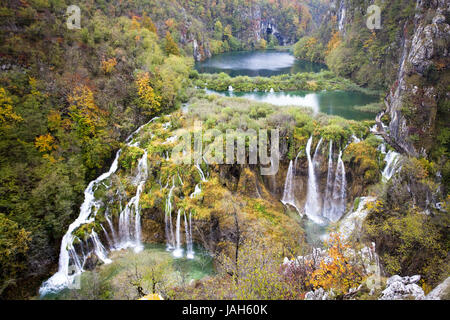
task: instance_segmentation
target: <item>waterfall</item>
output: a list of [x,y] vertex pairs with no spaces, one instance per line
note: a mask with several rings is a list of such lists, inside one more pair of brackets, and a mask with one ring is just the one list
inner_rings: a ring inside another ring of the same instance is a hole
[[385,158],[386,166],[383,171],[382,174],[383,180],[386,181],[390,180],[395,173],[399,168],[398,164],[400,159],[400,154],[394,151],[390,150],[386,155]]
[[[117,247],[123,249],[133,247],[136,253],[143,249],[141,242],[141,236],[140,211],[139,202],[142,191],[148,176],[147,163],[147,152],[146,150],[139,161],[137,169],[138,173],[133,180],[133,184],[137,186],[136,196],[132,197],[120,214],[119,219],[119,230],[120,242]],[[135,216],[132,216],[133,212]]]
[[142,251],[143,247],[141,238],[142,238],[141,222],[140,211],[139,200],[140,202],[140,196],[143,190],[145,184],[148,177],[148,155],[146,149],[144,154],[139,162],[138,168],[139,172],[139,181],[134,202],[135,218],[135,246],[134,248],[135,252]]
[[[312,135],[308,141],[306,148],[306,152],[308,161],[308,178],[307,197],[305,207],[305,212],[308,217],[313,221],[317,223],[323,223],[323,221],[320,217],[321,210],[320,206],[320,202],[319,193],[317,187],[316,177],[314,168],[314,164],[311,158],[311,148],[313,136]],[[317,153],[317,147],[316,150]]]
[[179,258],[182,257],[183,253],[183,249],[181,247],[181,239],[180,230],[181,224],[180,217],[182,209],[179,209],[177,213],[176,228],[176,246],[174,252],[173,250],[173,255],[175,258]]
[[201,183],[200,183],[196,185],[195,188],[194,192],[190,195],[190,198],[194,198],[199,194],[201,193]]
[[192,259],[194,258],[194,254],[192,238],[192,228],[191,211],[189,214],[189,223],[187,222],[186,213],[184,216],[185,229],[186,239],[187,254],[186,255],[188,259]]
[[346,185],[345,168],[344,164],[342,160],[342,151],[340,151],[336,168],[335,179],[333,187],[332,204],[331,210],[329,212],[327,217],[330,221],[335,222],[339,220],[344,213],[346,208]]
[[294,164],[294,174],[296,171],[298,159],[300,155],[302,152],[303,151],[299,151],[295,159]]
[[355,137],[354,133],[351,137],[352,141],[356,143],[357,143],[361,142],[361,138],[360,140],[356,135]]
[[190,259],[194,259],[194,255],[195,253],[193,247],[192,229],[192,216],[190,211],[189,216],[189,240],[187,244],[187,258]]
[[333,152],[332,150],[333,142],[334,141],[330,140],[329,145],[329,158],[328,163],[327,180],[324,199],[324,203],[322,215],[327,218],[330,219],[330,212],[332,204],[331,198],[333,190]]
[[[78,255],[74,249],[73,242],[76,237],[73,234],[74,231],[83,225],[91,223],[95,221],[95,216],[100,204],[94,197],[94,193],[97,187],[113,175],[118,170],[118,160],[122,150],[118,150],[109,170],[101,175],[96,179],[89,183],[84,192],[84,200],[80,208],[79,216],[70,224],[66,233],[63,237],[61,242],[58,266],[58,271],[51,277],[42,284],[39,290],[40,295],[45,295],[52,292],[57,292],[72,284],[77,276],[83,271],[81,262]],[[112,261],[107,258],[107,252],[95,231],[92,231],[91,238],[94,245],[94,252],[103,262],[108,263]],[[132,141],[134,136],[139,133],[142,128],[157,118],[153,118],[152,120],[140,127],[127,138],[126,142],[128,146],[132,146]],[[108,224],[110,225],[111,231],[114,238],[115,232],[111,220],[107,217]],[[83,265],[86,258],[83,252]],[[80,241],[81,249],[84,244]]]
[[104,233],[106,238],[109,245],[110,250],[113,250],[115,248],[114,243],[111,239],[108,233],[104,227],[103,224],[100,224],[101,227]]
[[206,179],[202,169],[201,168],[200,164],[198,163],[194,165],[196,166],[194,167],[196,167],[198,171],[202,182],[207,182],[207,179]]
[[297,211],[300,215],[301,214],[296,204],[294,192],[294,171],[294,167],[292,159],[289,164],[288,172],[287,173],[285,183],[283,196],[281,202],[285,205],[290,205],[294,207]]
[[105,212],[105,218],[111,231],[112,237],[112,241],[114,249],[115,247],[115,246],[118,242],[118,238],[115,230],[113,226],[113,224],[110,216],[109,215],[109,211],[108,208]]
[[173,190],[175,187],[174,178],[172,179],[173,181],[172,186],[166,199],[165,212],[165,230],[167,245],[167,249],[172,251],[175,247],[175,242],[173,230],[172,219],[171,213],[172,211],[172,198]]
[[188,250],[189,238],[189,226],[187,222],[186,214],[184,214],[184,224],[185,232],[186,248],[187,253],[189,249]]
[[38,292],[42,295],[52,292],[56,292],[61,290],[71,284],[72,284],[76,276],[80,274],[82,270],[78,263],[75,264],[76,269],[75,274],[69,275],[69,266],[70,260],[76,261],[78,258],[74,249],[69,252],[69,248],[73,249],[73,244],[74,237],[72,232],[79,227],[92,221],[89,217],[91,214],[92,207],[96,207],[94,195],[94,187],[110,177],[118,168],[118,159],[122,150],[119,150],[116,154],[115,158],[108,172],[103,174],[95,180],[91,181],[84,192],[84,201],[80,208],[80,213],[77,219],[69,226],[68,230],[62,239],[60,250],[58,270],[53,276],[43,283]]
[[232,86],[230,85],[228,88],[229,93],[230,92],[233,92],[234,90]]
[[320,151],[321,143],[322,145],[323,138],[321,137],[317,146],[316,147],[313,158],[313,161],[316,168],[318,165],[317,156]]
[[92,239],[94,246],[94,251],[97,257],[101,260],[106,264],[113,262],[108,258],[107,259],[107,254],[106,250],[98,237],[97,233],[93,230],[92,229],[91,238]]

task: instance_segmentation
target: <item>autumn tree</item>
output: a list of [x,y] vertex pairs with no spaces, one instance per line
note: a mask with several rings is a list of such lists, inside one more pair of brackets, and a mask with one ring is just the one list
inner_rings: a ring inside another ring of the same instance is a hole
[[0,87],[0,126],[3,128],[9,128],[13,123],[22,121],[24,119],[18,115],[14,112],[13,105],[13,101],[11,97],[9,96],[4,88]]
[[15,278],[18,272],[25,268],[25,260],[24,255],[28,250],[29,243],[31,239],[30,236],[30,232],[28,232],[24,229],[19,227],[17,223],[9,219],[2,213],[0,213],[0,296],[7,287],[15,282]]
[[363,269],[356,264],[352,260],[349,253],[350,245],[346,243],[340,238],[339,234],[332,234],[326,242],[328,259],[323,259],[321,260],[318,268],[312,272],[309,282],[315,289],[322,288],[327,291],[331,289],[338,294],[346,294],[350,288],[358,287],[362,282],[364,274],[363,273]]
[[342,38],[338,30],[337,32],[334,32],[330,40],[327,45],[327,49],[325,54],[328,55],[328,54],[339,46],[342,40]]
[[152,19],[144,12],[143,16],[142,17],[142,26],[152,32],[156,34],[157,34],[157,28]]
[[160,109],[161,104],[160,103],[161,97],[155,94],[154,90],[150,84],[150,76],[148,72],[143,72],[138,75],[136,81],[137,90],[139,98],[137,102],[138,105],[145,115],[152,116],[156,114]]
[[220,20],[217,20],[214,26],[214,39],[217,40],[221,41],[223,37],[223,26]]
[[232,29],[231,25],[227,25],[224,30],[223,34],[225,39],[227,40],[232,38]]
[[170,32],[168,31],[167,30],[165,39],[166,41],[166,47],[165,45],[166,53],[169,55],[180,55],[180,53],[179,49]]
[[117,63],[117,62],[116,58],[109,58],[111,59],[106,59],[102,60],[101,64],[101,68],[102,70],[105,74],[109,74],[113,72]]
[[81,143],[85,165],[89,168],[102,167],[106,155],[110,153],[110,145],[109,147],[110,136],[105,129],[107,124],[106,120],[107,112],[101,109],[95,104],[93,92],[86,85],[82,85],[75,88],[73,92],[68,99],[70,103],[69,112],[72,122],[72,127]]

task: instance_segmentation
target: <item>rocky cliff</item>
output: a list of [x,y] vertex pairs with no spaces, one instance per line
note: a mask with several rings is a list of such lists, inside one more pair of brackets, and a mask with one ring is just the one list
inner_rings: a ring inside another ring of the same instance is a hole
[[[355,24],[361,27],[361,33],[367,32],[366,27],[369,5],[379,5],[381,10],[381,29],[372,30],[374,39],[383,38],[387,43],[379,48],[383,57],[383,74],[389,87],[385,100],[386,110],[377,117],[379,131],[390,144],[399,152],[413,156],[429,156],[433,149],[444,142],[438,136],[445,136],[448,128],[443,118],[448,118],[449,52],[450,33],[449,18],[450,0],[414,1],[394,1],[388,4],[371,0],[357,1],[337,0],[332,2],[326,17],[334,22],[334,29],[339,31],[343,41],[347,42],[347,48],[351,48],[355,57],[362,54],[372,56],[374,65],[378,63],[371,53],[363,48],[354,48],[348,43],[357,40]],[[368,68],[371,66],[356,66],[356,70]],[[371,46],[367,41],[363,46]]]
[[[448,85],[448,78],[450,27],[448,23],[450,1],[446,0],[423,1],[417,0],[416,13],[411,22],[404,26],[404,36],[402,40],[402,53],[399,65],[398,78],[390,90],[386,98],[386,112],[390,118],[388,134],[399,151],[415,156],[426,156],[435,143],[437,129],[436,124],[438,109],[441,103],[449,98]],[[413,32],[408,32],[410,28]]]

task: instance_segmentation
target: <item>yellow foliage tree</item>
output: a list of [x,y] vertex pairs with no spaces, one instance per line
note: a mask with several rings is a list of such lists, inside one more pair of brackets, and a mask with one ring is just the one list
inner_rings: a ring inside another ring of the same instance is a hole
[[157,32],[157,28],[152,19],[144,12],[142,19],[142,26],[146,28],[150,31],[156,34]]
[[103,59],[101,63],[101,67],[102,71],[106,74],[110,74],[113,70],[114,72],[115,67],[117,64],[117,60],[114,58],[110,58],[110,59],[104,60]]
[[326,55],[328,55],[328,54],[339,46],[342,40],[342,38],[339,32],[340,31],[335,31],[332,36],[330,40],[327,45]]
[[170,32],[168,31],[167,30],[165,40],[166,38],[166,52],[168,55],[172,54],[177,56],[181,54],[180,53],[179,49]]
[[267,41],[265,39],[261,39],[259,43],[260,50],[261,49],[266,49],[267,45]]
[[91,138],[96,136],[101,127],[105,127],[106,123],[104,119],[107,113],[99,108],[95,103],[93,93],[86,85],[82,85],[75,88],[72,94],[67,98],[71,104],[69,108],[71,117],[74,123],[73,126],[77,131],[80,138],[84,140],[88,140]]
[[140,22],[139,21],[139,17],[135,16],[132,17],[131,28],[133,30],[140,30],[141,26]]
[[13,102],[11,97],[9,97],[5,89],[1,87],[0,88],[0,126],[4,128],[9,128],[13,123],[18,122],[23,120],[23,118],[16,114],[13,109]]
[[333,289],[334,292],[338,294],[344,294],[351,288],[358,287],[363,279],[363,270],[352,263],[348,257],[346,257],[346,253],[350,247],[347,243],[343,242],[338,234],[332,234],[326,244],[328,251],[328,257],[331,259],[325,259],[320,262],[319,268],[314,271],[311,276],[310,283],[315,289],[322,287],[325,290]]
[[318,41],[316,38],[312,37],[310,38],[309,38],[306,44],[306,47],[309,48],[310,48],[316,45]]
[[150,85],[150,77],[148,72],[143,72],[138,75],[136,80],[136,84],[139,98],[139,107],[144,110],[144,114],[151,115],[157,113],[160,109],[160,105],[161,97],[155,94],[154,89]]
[[47,152],[56,149],[55,141],[54,137],[50,134],[49,133],[47,134],[38,136],[35,140],[35,145],[37,149],[41,152]]

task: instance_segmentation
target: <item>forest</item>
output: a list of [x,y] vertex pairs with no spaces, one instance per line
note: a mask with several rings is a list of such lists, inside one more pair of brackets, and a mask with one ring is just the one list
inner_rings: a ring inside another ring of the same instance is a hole
[[[445,285],[439,299],[450,299],[449,264],[449,122],[449,49],[450,35],[448,0],[425,3],[414,0],[379,1],[351,0],[5,0],[0,6],[0,299],[138,299],[143,297],[172,299],[305,299],[326,297],[330,299],[373,299],[393,297],[388,289],[393,277],[420,277],[409,284],[418,290],[400,295],[402,299],[433,297],[436,286]],[[178,166],[167,158],[180,137],[196,133],[195,121],[203,121],[203,132],[235,130],[278,130],[280,134],[280,171],[272,176],[260,176],[257,166],[200,163]],[[200,73],[196,67],[213,56],[243,52],[279,51],[300,61],[324,64],[327,70],[258,76]],[[40,292],[49,278],[61,271],[61,252],[70,250],[67,263],[80,269],[82,290],[65,290],[45,296]],[[315,94],[314,105],[322,103],[319,114],[306,106],[283,106],[235,97],[234,93],[269,94],[295,91],[303,100],[305,94]],[[370,102],[356,102],[349,107],[366,113],[369,120],[356,120],[341,114],[326,113],[334,107],[323,98],[329,91],[372,96]],[[365,26],[368,5],[378,5],[382,13],[382,29],[371,30]],[[85,202],[92,205],[90,219],[68,232]],[[372,290],[366,283],[374,263],[381,271],[381,287]],[[69,5],[80,7],[80,28],[68,28]],[[128,238],[136,242],[122,247],[124,208],[135,215],[127,223]],[[310,224],[317,217],[328,217],[326,226]],[[187,256],[177,260],[176,254],[184,245]],[[324,233],[330,234],[317,246],[312,243]],[[320,215],[311,210],[311,203],[319,203]],[[62,246],[66,233],[74,240],[66,246]],[[130,247],[145,249],[137,258]],[[365,217],[358,223],[350,219],[351,214]],[[345,228],[348,223],[355,225],[350,233]],[[98,181],[109,169],[112,175]],[[94,247],[88,255],[77,253]],[[318,186],[311,187],[313,175]],[[231,98],[216,94],[226,92]]]

